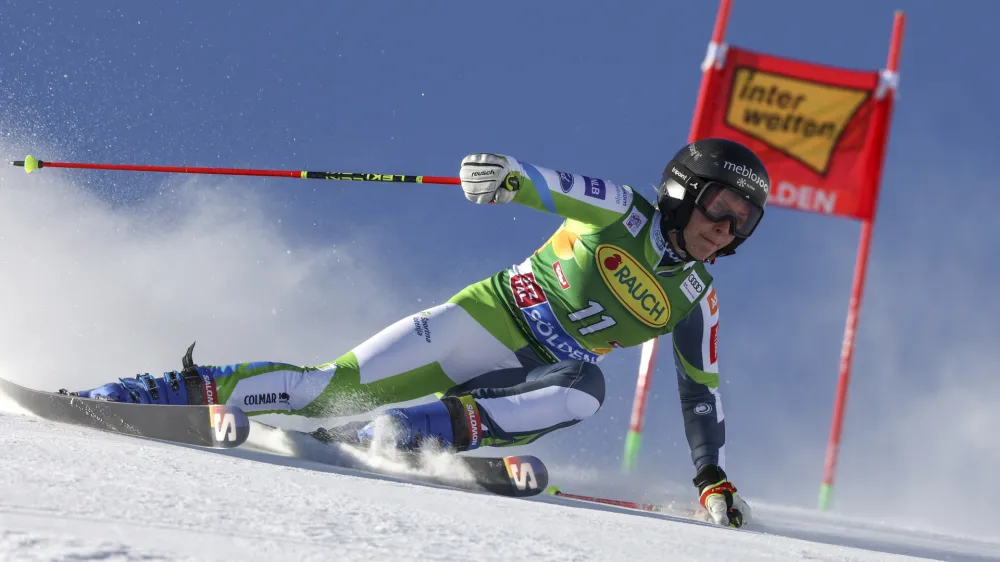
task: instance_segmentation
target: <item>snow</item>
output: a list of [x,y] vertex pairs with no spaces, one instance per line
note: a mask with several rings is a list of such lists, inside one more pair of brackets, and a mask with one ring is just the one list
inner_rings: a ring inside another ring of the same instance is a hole
[[[977,560],[1000,559],[1000,543],[910,531],[801,510],[755,504],[755,528],[747,530],[722,529],[689,518],[608,507],[547,496],[524,500],[463,492],[368,475],[291,456],[275,436],[260,431],[241,449],[225,452],[184,446],[105,433],[41,420],[0,402],[0,560],[313,560],[364,561],[397,559],[542,560],[826,560],[851,561],[916,559]],[[553,468],[552,483],[559,483],[559,471]]]

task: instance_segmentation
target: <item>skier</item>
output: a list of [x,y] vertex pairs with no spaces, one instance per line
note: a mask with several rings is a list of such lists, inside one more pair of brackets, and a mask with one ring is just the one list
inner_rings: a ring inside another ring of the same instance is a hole
[[711,138],[685,145],[664,168],[655,206],[626,185],[540,167],[499,154],[473,153],[461,161],[460,178],[466,198],[480,204],[518,203],[565,218],[555,234],[525,260],[464,288],[446,302],[400,319],[332,362],[307,367],[278,362],[252,362],[215,366],[195,365],[189,348],[180,369],[157,377],[143,374],[73,394],[89,398],[152,404],[232,404],[251,414],[284,413],[313,417],[351,415],[434,395],[439,399],[409,407],[389,408],[368,422],[313,432],[320,439],[366,444],[389,437],[398,448],[413,449],[428,439],[455,451],[524,444],[595,415],[605,399],[605,379],[598,362],[615,348],[629,348],[671,332],[682,412],[701,503],[716,524],[741,527],[749,520],[749,508],[724,473],[725,426],[719,388],[717,345],[719,302],[705,263],[734,253],[761,222],[769,191],[769,177],[760,159],[748,148],[730,140]]

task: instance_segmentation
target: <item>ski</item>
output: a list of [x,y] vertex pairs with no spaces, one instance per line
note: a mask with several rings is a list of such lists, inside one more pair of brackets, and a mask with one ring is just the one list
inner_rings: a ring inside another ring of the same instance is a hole
[[485,492],[510,497],[530,497],[542,493],[548,485],[549,477],[545,464],[533,455],[476,456],[457,453],[426,451],[420,452],[388,451],[383,454],[345,443],[323,441],[306,432],[275,427],[255,420],[252,423],[254,435],[261,437],[261,441],[267,441],[269,435],[281,434],[285,446],[296,457],[370,474],[397,478],[408,482],[432,484],[469,491]]
[[[548,485],[547,469],[540,459],[532,455],[506,456],[469,456],[451,453],[431,453],[393,452],[383,457],[358,448],[360,454],[368,456],[364,470],[378,472],[380,468],[402,460],[413,472],[405,474],[404,477],[448,486],[482,490],[494,494],[513,497],[529,497],[542,493]],[[469,486],[463,485],[463,475],[455,475],[446,467],[451,463],[456,463],[472,477]]]
[[135,404],[89,399],[68,395],[31,389],[0,378],[0,391],[8,396],[22,408],[43,419],[126,435],[154,439],[210,448],[234,448],[244,443],[249,435],[249,419],[240,408],[222,405],[200,406]]

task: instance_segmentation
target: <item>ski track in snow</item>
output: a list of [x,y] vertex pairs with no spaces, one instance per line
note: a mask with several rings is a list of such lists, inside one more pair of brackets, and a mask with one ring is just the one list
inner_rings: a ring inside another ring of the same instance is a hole
[[719,528],[688,519],[589,504],[545,496],[531,500],[520,500],[407,483],[391,478],[366,476],[307,460],[256,452],[253,447],[287,453],[275,435],[252,436],[246,451],[220,452],[110,434],[36,419],[0,402],[0,551],[0,560],[313,560],[364,561],[397,559],[542,560],[656,560],[689,561],[824,560],[850,561],[927,559],[980,561],[1000,559],[1000,544],[873,525],[810,511],[755,505],[756,527],[750,531]]

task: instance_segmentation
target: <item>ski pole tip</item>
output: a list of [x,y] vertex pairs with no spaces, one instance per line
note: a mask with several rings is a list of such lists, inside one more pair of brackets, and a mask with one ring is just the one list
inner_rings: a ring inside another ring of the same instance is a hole
[[26,173],[29,173],[38,169],[41,167],[41,162],[30,155],[29,155],[22,161],[13,161],[9,163],[14,166],[20,166],[25,168]]
[[31,155],[27,155],[24,162],[24,166],[26,173],[30,173],[40,168],[39,161]]

